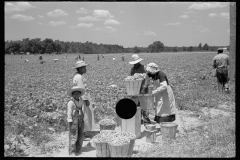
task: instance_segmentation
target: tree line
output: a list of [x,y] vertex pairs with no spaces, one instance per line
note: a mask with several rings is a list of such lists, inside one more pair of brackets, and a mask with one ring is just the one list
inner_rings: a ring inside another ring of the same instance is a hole
[[125,48],[124,47],[120,45],[104,44],[99,44],[93,43],[88,41],[84,43],[78,42],[66,42],[57,40],[53,41],[52,39],[48,38],[42,40],[42,42],[40,38],[31,39],[27,38],[23,38],[25,39],[14,41],[6,41],[5,44],[5,54],[28,54],[26,53],[35,54],[49,54],[53,53],[57,54],[66,53],[74,53],[91,54],[95,54],[118,53],[142,53],[140,52],[147,53],[172,52],[187,51],[191,52],[196,51],[216,51],[219,46],[210,46],[206,43],[202,46],[201,42],[198,46],[188,46],[190,47],[184,46],[180,47],[174,46],[175,47],[166,46],[160,41],[156,41],[151,44],[147,47],[136,47],[138,46]]

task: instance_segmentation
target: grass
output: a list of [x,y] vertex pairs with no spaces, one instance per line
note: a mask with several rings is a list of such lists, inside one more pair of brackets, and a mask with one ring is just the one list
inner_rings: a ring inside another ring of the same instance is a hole
[[232,117],[227,117],[219,116],[214,119],[210,120],[206,125],[200,126],[195,129],[188,132],[187,136],[178,137],[176,140],[163,141],[163,143],[154,145],[145,152],[140,152],[133,157],[205,157],[203,158],[214,157],[222,158],[231,157],[236,157],[235,126],[235,119]]

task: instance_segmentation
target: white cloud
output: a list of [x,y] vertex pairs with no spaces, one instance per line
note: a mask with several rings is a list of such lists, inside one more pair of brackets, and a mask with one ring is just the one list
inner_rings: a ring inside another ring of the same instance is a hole
[[53,17],[65,16],[69,14],[68,13],[64,11],[59,9],[55,9],[54,11],[51,11],[47,13],[48,16]]
[[93,16],[97,18],[102,18],[107,19],[115,17],[114,16],[110,14],[108,10],[94,10],[93,12]]
[[78,20],[81,21],[98,21],[101,20],[95,17],[89,16],[85,16],[87,17],[79,17]]
[[202,2],[200,3],[195,3],[189,6],[188,9],[201,10],[211,9],[218,8],[226,7],[226,6],[230,4],[227,2]]
[[120,11],[120,13],[125,13],[122,11]]
[[10,2],[6,2],[5,5],[5,13],[9,13],[13,12],[24,11],[31,8],[35,8],[37,7],[33,6],[28,2],[18,2],[14,3]]
[[44,16],[38,15],[39,18],[44,18]]
[[147,36],[156,36],[156,33],[155,33],[151,31],[144,31],[144,35]]
[[86,24],[88,23],[81,23],[77,24],[78,25],[71,27],[74,28],[80,28],[78,27],[85,28],[89,28],[93,27],[93,24],[92,23]]
[[191,11],[187,11],[183,13],[186,14],[198,13],[199,12]]
[[174,23],[168,23],[164,25],[173,25],[178,26],[182,24],[180,22],[176,22]]
[[35,19],[31,16],[28,16],[19,14],[14,14],[16,15],[13,15],[9,18],[16,19],[22,21],[29,21]]
[[189,18],[189,16],[187,15],[182,15],[178,18]]
[[49,23],[49,25],[54,26],[63,25],[67,23],[64,21],[60,21],[56,22],[52,21]]
[[81,9],[76,10],[76,13],[82,13],[87,14],[88,10],[83,7],[79,8]]
[[40,25],[42,25],[42,23],[37,23]]
[[229,12],[224,12],[226,13],[221,13],[218,15],[224,19],[229,19]]
[[201,32],[207,32],[211,31],[207,28],[203,28],[205,29],[201,30]]
[[112,19],[109,19],[105,21],[104,24],[106,25],[113,24],[117,25],[122,24],[116,20]]
[[218,15],[215,13],[211,13],[210,12],[209,17],[214,17]]
[[102,31],[110,33],[113,33],[119,31],[117,29],[110,26],[107,26],[103,27],[99,27],[92,29],[95,31]]

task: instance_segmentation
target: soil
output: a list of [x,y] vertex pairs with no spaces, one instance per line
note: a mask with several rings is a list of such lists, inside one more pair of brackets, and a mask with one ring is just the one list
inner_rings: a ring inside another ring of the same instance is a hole
[[[211,109],[204,107],[201,114],[192,112],[190,111],[178,111],[178,113],[174,122],[178,124],[177,132],[176,134],[176,138],[185,134],[185,131],[191,129],[191,128],[195,128],[203,123],[201,119],[202,115],[209,115],[212,117],[221,114],[225,116],[235,116],[235,113],[218,109],[211,108]],[[54,152],[46,154],[36,154],[34,156],[32,151],[32,155],[28,155],[31,157],[96,157],[96,151],[92,144],[92,140],[89,138],[84,140],[82,149],[81,150],[81,154],[77,155],[71,154],[73,155],[68,155],[68,133],[67,131],[58,136],[55,143],[57,143],[62,146]],[[140,151],[143,151],[155,144],[157,143],[161,143],[162,139],[162,137],[161,132],[157,132],[156,135],[156,142],[154,143],[147,143],[146,140],[146,134],[144,125],[142,125],[141,128],[141,136],[137,139],[135,140],[135,144],[133,150],[133,156]],[[92,137],[100,132],[99,126],[96,125],[95,129],[92,133]],[[114,130],[121,131],[120,127],[116,127],[116,129]],[[150,119],[153,120],[154,116],[150,114]],[[156,127],[160,127],[159,123]]]

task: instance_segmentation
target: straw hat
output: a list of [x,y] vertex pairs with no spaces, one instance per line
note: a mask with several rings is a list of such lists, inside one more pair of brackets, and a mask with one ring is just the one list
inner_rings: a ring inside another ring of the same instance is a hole
[[81,92],[81,96],[83,96],[85,92],[85,91],[84,87],[76,86],[72,87],[71,89],[67,91],[67,95],[71,97],[72,97],[72,93],[75,91],[80,91]]
[[139,58],[138,54],[133,54],[132,57],[133,61],[130,61],[129,64],[136,64],[143,60],[142,58]]
[[223,48],[219,48],[216,50],[223,50]]
[[77,61],[75,65],[76,66],[72,68],[74,69],[78,68],[89,65],[84,62],[85,61],[79,60],[81,61]]
[[151,73],[155,73],[159,71],[158,67],[159,66],[154,63],[149,63],[148,65],[147,63],[146,70],[146,71]]

